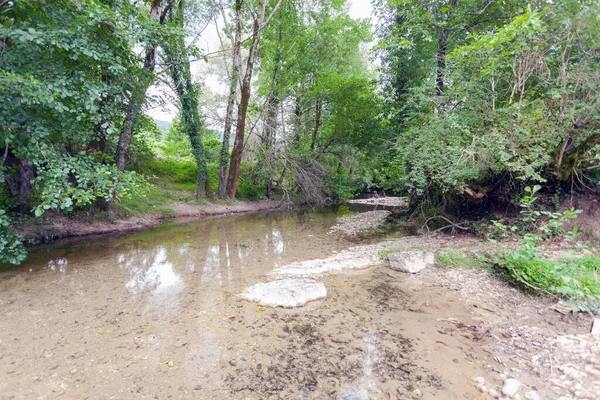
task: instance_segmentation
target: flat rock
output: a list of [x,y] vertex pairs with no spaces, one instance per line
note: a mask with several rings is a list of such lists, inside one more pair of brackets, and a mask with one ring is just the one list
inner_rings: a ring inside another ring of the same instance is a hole
[[388,259],[390,268],[399,271],[409,273],[417,273],[426,268],[434,265],[435,261],[435,257],[433,253],[424,251],[409,251],[405,252],[401,252],[389,254]]
[[505,381],[502,389],[502,393],[507,396],[511,398],[512,398],[516,395],[518,391],[521,386],[521,384],[518,380],[510,378]]
[[310,279],[282,279],[264,283],[259,283],[245,290],[241,295],[241,297],[258,303],[265,306],[275,307],[292,308],[300,307],[311,301],[326,297],[327,291],[323,282]]
[[357,269],[367,267],[376,264],[380,261],[377,255],[376,251],[365,251],[360,248],[343,251],[324,259],[309,260],[302,262],[292,263],[281,267],[274,270],[272,275],[286,277],[307,277],[318,274],[334,272],[340,272],[346,270]]
[[600,318],[595,318],[592,326],[592,330],[591,333],[595,335],[600,335]]

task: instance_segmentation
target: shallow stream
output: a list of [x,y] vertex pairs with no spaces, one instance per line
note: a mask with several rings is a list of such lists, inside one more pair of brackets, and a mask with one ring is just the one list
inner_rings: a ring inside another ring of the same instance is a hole
[[254,284],[267,281],[270,272],[287,264],[332,256],[357,244],[341,235],[328,233],[346,208],[317,211],[279,212],[175,222],[137,233],[58,242],[35,249],[22,267],[0,273],[0,399],[168,399],[256,399],[277,398],[302,399],[479,398],[470,378],[478,374],[484,357],[476,329],[469,322],[470,314],[455,293],[408,278],[381,265],[320,276],[329,291],[326,298],[296,309],[268,308],[240,298],[239,294]]

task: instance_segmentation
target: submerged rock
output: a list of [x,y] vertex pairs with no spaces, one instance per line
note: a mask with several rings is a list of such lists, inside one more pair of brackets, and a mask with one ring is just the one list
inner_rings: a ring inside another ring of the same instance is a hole
[[395,270],[408,273],[417,273],[425,268],[433,266],[435,262],[435,258],[434,253],[422,251],[408,251],[406,252],[393,253],[388,255],[389,267]]
[[245,290],[241,295],[241,297],[258,303],[265,306],[291,308],[300,307],[311,301],[326,297],[327,291],[323,282],[310,279],[283,279],[265,283],[259,283]]
[[322,259],[309,260],[290,264],[280,267],[273,271],[273,275],[286,276],[310,276],[325,273],[362,268],[377,264],[380,261],[375,251],[365,251],[361,248],[357,248],[344,251],[330,257]]

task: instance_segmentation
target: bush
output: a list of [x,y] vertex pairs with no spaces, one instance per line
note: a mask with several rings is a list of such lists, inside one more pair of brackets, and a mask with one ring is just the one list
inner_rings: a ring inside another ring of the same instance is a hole
[[582,211],[570,209],[563,212],[551,212],[535,209],[534,204],[538,198],[534,195],[541,187],[525,188],[525,194],[521,200],[520,205],[522,207],[520,224],[507,226],[497,221],[492,221],[496,234],[505,237],[509,237],[513,234],[518,234],[516,240],[521,243],[522,247],[516,250],[504,251],[494,258],[495,264],[510,282],[532,293],[540,292],[580,300],[600,301],[600,257],[576,257],[570,256],[555,260],[548,259],[539,254],[539,250],[544,248],[544,243],[559,235],[564,235],[565,240],[571,241],[577,235],[578,231],[576,227],[571,231],[565,233],[563,229],[564,224],[578,215]]
[[510,282],[532,293],[541,291],[578,300],[587,300],[600,301],[600,257],[569,257],[556,260],[549,260],[526,249],[521,249],[503,254],[498,261],[498,265],[502,266],[506,271],[505,275]]
[[179,160],[171,158],[167,158],[163,159],[154,159],[145,162],[141,170],[148,175],[161,179],[165,179],[175,183],[196,183],[197,173],[196,162],[189,160]]
[[26,258],[27,254],[23,242],[23,238],[10,230],[11,224],[4,210],[0,209],[0,263],[6,263],[18,265]]
[[255,176],[253,167],[250,163],[246,162],[242,162],[240,166],[238,185],[236,194],[236,198],[250,200],[256,200],[264,198],[265,185],[260,183],[258,184],[254,184],[254,180]]

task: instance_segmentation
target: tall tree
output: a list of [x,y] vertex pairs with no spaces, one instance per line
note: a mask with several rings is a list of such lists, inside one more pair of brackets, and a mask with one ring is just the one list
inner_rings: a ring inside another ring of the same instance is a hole
[[253,71],[257,52],[261,36],[263,31],[282,4],[283,0],[279,0],[273,7],[269,15],[265,20],[265,13],[267,4],[267,0],[258,0],[258,10],[254,12],[253,19],[253,26],[251,35],[249,52],[243,79],[241,85],[240,103],[238,109],[235,140],[230,162],[226,191],[226,196],[231,199],[235,198],[239,177],[239,172],[244,146],[246,123],[246,118],[251,95]]
[[[166,57],[168,71],[174,88],[179,100],[180,114],[184,128],[189,138],[192,147],[192,151],[197,165],[197,188],[196,193],[197,197],[208,196],[212,195],[204,147],[202,141],[202,119],[199,111],[198,90],[192,81],[189,58],[184,35],[180,35],[172,39],[172,43],[165,43],[163,47]],[[180,29],[184,29],[184,20],[185,0],[179,0],[168,15],[168,20]]]
[[[218,196],[223,199],[225,196],[227,181],[227,170],[229,162],[229,152],[231,132],[234,118],[234,113],[241,68],[241,59],[242,35],[243,22],[242,7],[245,0],[236,0],[234,6],[235,18],[235,35],[231,37],[233,46],[232,69],[230,79],[229,92],[226,111],[223,138],[220,156],[220,168],[219,175]],[[225,24],[227,24],[227,20],[222,1],[220,0],[219,5]]]
[[[142,111],[143,106],[146,100],[146,92],[154,80],[154,72],[156,64],[156,53],[159,42],[154,36],[145,45],[145,55],[143,69],[148,73],[138,76],[137,83],[131,92],[125,118],[123,122],[117,148],[116,161],[117,168],[121,171],[125,170],[127,163],[135,125]],[[169,1],[165,7],[163,7],[163,0],[152,0],[150,8],[150,20],[153,25],[160,25],[164,24],[166,14],[173,5],[174,0]]]

